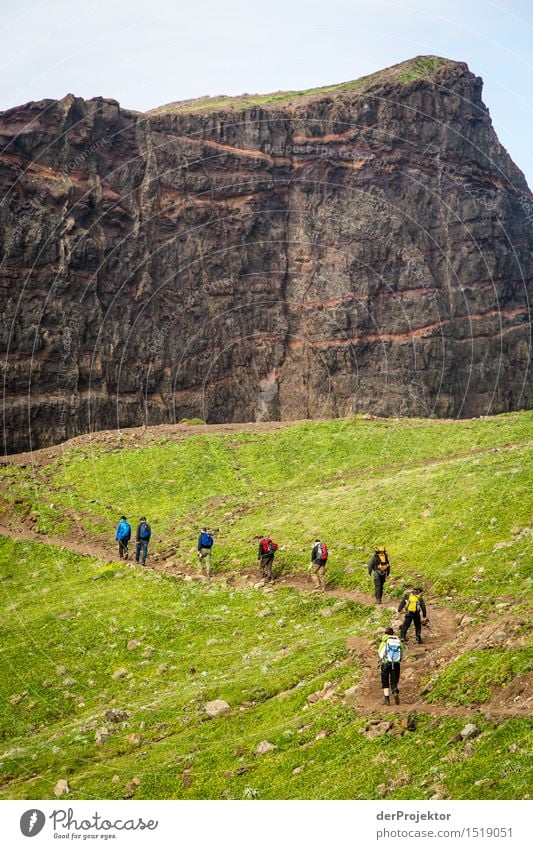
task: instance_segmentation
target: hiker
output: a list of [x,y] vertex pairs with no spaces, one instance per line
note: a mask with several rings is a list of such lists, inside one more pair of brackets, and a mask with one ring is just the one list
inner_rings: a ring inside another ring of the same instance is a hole
[[[421,625],[426,623],[427,619],[427,615],[425,603],[422,597],[423,589],[418,587],[405,595],[397,610],[400,612],[406,607],[406,613],[405,618],[400,630],[400,636],[402,641],[406,641],[406,635],[412,621],[414,622],[415,630],[416,642],[422,644],[421,633]],[[421,613],[423,618],[421,620]]]
[[273,564],[275,553],[279,546],[271,539],[267,537],[261,536],[259,543],[258,555],[258,559],[260,563],[260,569],[261,577],[265,583],[272,582],[274,581]]
[[202,528],[202,529],[198,539],[198,560],[200,571],[202,572],[203,563],[205,562],[206,571],[206,575],[209,579],[211,570],[211,552],[214,542],[212,535],[208,532],[206,527]]
[[131,538],[131,527],[126,518],[127,517],[123,515],[117,527],[115,540],[118,542],[119,555],[121,559],[128,559],[128,544]]
[[390,565],[387,553],[384,547],[378,547],[368,565],[368,574],[371,575],[374,571],[374,582],[376,603],[381,605],[384,584],[390,573]]
[[142,552],[142,557],[141,564],[145,565],[148,554],[148,546],[151,536],[151,529],[144,516],[140,518],[136,534],[136,541],[135,560],[138,564]]
[[400,701],[398,685],[400,677],[400,666],[403,654],[403,650],[400,639],[394,635],[393,629],[390,627],[386,629],[381,641],[378,652],[380,660],[381,682],[384,695],[384,704],[390,705],[390,692],[392,691],[395,703],[399,705]]
[[312,580],[316,590],[319,591],[325,591],[325,572],[328,555],[328,550],[326,544],[321,542],[320,539],[316,539],[311,554],[311,558]]

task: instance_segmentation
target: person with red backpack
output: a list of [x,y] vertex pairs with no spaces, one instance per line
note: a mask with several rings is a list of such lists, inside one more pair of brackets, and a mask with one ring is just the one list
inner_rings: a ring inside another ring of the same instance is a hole
[[376,603],[381,605],[383,592],[384,584],[390,573],[390,565],[387,553],[384,547],[378,547],[368,565],[368,574],[371,575],[374,573],[374,582]]
[[279,546],[271,539],[262,535],[259,542],[258,558],[260,565],[260,569],[261,577],[266,583],[274,581],[273,566],[275,553]]
[[312,580],[316,590],[319,591],[325,591],[325,570],[329,552],[326,544],[317,539],[316,538],[311,554],[311,558]]

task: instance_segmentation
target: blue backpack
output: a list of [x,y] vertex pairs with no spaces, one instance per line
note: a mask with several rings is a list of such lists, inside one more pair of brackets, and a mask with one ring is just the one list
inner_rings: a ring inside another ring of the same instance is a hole
[[146,522],[142,522],[139,529],[139,536],[140,540],[145,541],[149,541],[151,534],[151,530],[149,524]]
[[398,663],[401,661],[402,653],[401,643],[398,637],[390,637],[387,641],[384,656],[385,660],[391,663]]
[[213,545],[213,537],[208,533],[202,532],[200,536],[200,546],[203,548],[211,548]]
[[118,525],[117,532],[116,536],[119,541],[130,539],[131,535],[131,527],[127,521],[122,520]]

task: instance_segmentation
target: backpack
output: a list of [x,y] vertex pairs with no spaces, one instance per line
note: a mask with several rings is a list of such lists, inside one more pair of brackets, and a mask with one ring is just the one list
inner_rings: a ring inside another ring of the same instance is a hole
[[265,538],[261,540],[261,549],[263,554],[269,554],[273,553],[278,549],[278,545],[269,538]]
[[318,559],[324,562],[327,560],[328,556],[328,551],[327,547],[325,543],[320,543],[318,547],[317,556],[318,554]]
[[408,597],[407,611],[412,613],[417,612],[420,608],[420,597],[412,592]]
[[379,563],[377,564],[376,569],[379,572],[385,572],[389,567],[388,556],[385,549],[376,549],[376,553],[379,559]]
[[392,636],[387,640],[384,656],[384,660],[391,663],[399,663],[401,660],[401,656],[402,652],[401,647],[401,643],[398,637]]
[[203,548],[211,548],[213,545],[213,538],[210,534],[206,532],[202,532],[200,536],[200,546]]
[[150,525],[146,522],[142,522],[139,528],[139,536],[140,540],[146,541],[150,539],[151,533]]
[[127,521],[122,520],[119,524],[117,530],[117,539],[120,541],[127,539],[131,536],[131,527]]

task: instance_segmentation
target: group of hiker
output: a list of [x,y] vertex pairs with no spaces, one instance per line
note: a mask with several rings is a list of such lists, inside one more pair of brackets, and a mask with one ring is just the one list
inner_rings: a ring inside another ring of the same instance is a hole
[[[151,537],[151,529],[146,519],[146,517],[142,516],[137,527],[135,542],[136,542],[134,559],[137,563],[141,562],[145,566],[148,555],[148,548]],[[131,539],[132,529],[127,519],[123,514],[117,527],[115,538],[118,543],[119,557],[122,559],[128,559],[129,553],[128,547]]]
[[[390,695],[399,704],[399,683],[402,658],[409,628],[414,623],[416,643],[422,643],[422,625],[427,623],[427,613],[422,587],[416,587],[405,594],[398,608],[398,614],[405,610],[405,617],[397,637],[391,627],[387,628],[381,640],[378,651],[381,680],[385,704],[390,705]],[[377,547],[368,565],[368,575],[373,576],[376,604],[382,604],[384,586],[391,570],[388,554],[384,547]],[[329,552],[326,544],[317,537],[311,549],[311,578],[316,591],[324,592],[326,587],[325,574]],[[278,544],[268,536],[260,536],[258,554],[260,574],[263,584],[273,583],[275,579],[273,566]],[[214,542],[213,535],[204,526],[198,535],[197,550],[199,570],[210,578],[212,563],[211,555]],[[148,554],[148,546],[151,536],[151,529],[145,517],[140,517],[136,533],[135,561],[145,565]],[[131,539],[131,528],[125,516],[122,516],[116,531],[120,557],[127,560],[129,543]]]

